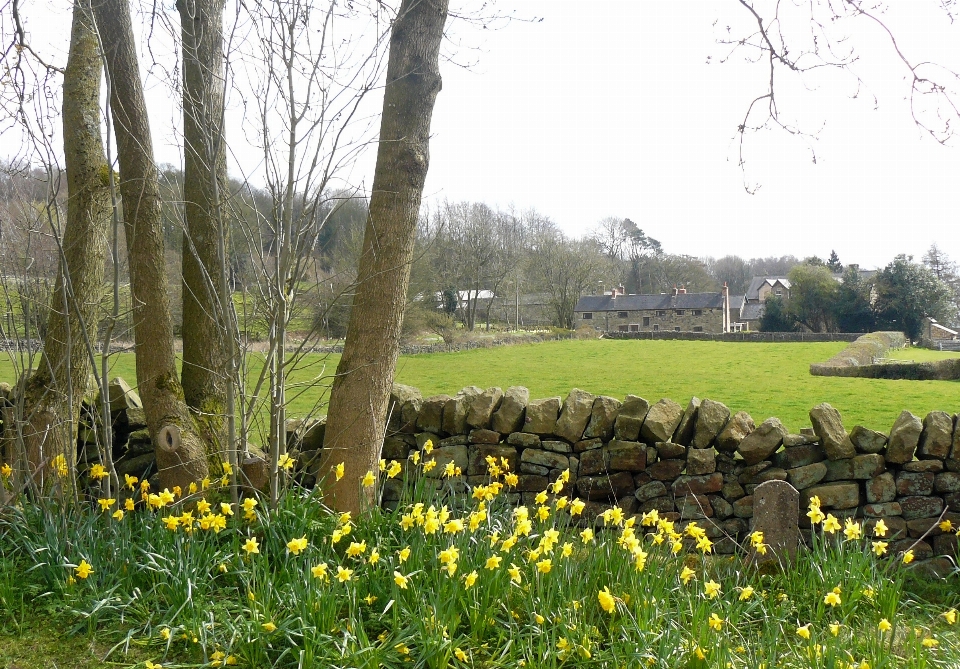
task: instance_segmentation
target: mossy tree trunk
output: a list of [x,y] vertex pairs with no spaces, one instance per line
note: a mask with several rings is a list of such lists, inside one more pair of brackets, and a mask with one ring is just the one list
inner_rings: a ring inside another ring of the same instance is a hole
[[227,330],[219,296],[221,277],[220,243],[222,215],[221,195],[225,192],[226,174],[225,145],[223,139],[224,68],[222,23],[224,0],[178,0],[176,4],[181,20],[183,69],[184,169],[185,226],[182,249],[183,301],[183,361],[181,378],[185,399],[200,427],[202,436],[212,449],[224,450],[225,415],[227,410],[228,360]]
[[404,0],[392,28],[377,161],[354,299],[344,349],[332,389],[325,439],[322,471],[328,471],[343,461],[346,473],[338,482],[329,474],[325,484],[326,502],[336,509],[356,513],[373,501],[371,493],[361,491],[360,480],[369,469],[375,471],[384,436],[387,410],[399,349],[400,335],[422,193],[429,163],[429,130],[435,99],[441,88],[438,55],[448,10],[448,0]]
[[167,293],[158,177],[130,15],[128,0],[97,0],[94,11],[104,48],[110,85],[110,97],[120,170],[120,190],[129,264],[138,385],[150,433],[156,447],[156,458],[162,487],[187,486],[207,476],[209,471],[206,451],[186,403],[175,365],[174,338]]
[[88,0],[77,0],[74,5],[70,46],[63,87],[63,136],[68,198],[60,267],[48,314],[47,334],[38,368],[23,387],[23,415],[22,432],[27,462],[32,474],[39,479],[49,472],[56,456],[63,455],[71,465],[75,462],[77,426],[81,401],[87,388],[90,365],[89,342],[95,338],[98,308],[101,295],[110,208],[107,168],[100,128],[100,99],[102,62]]

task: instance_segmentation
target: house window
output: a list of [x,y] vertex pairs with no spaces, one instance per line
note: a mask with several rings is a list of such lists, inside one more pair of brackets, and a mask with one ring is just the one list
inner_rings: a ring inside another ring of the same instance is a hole
[[693,310],[692,313],[695,316],[701,316],[702,314],[702,310],[696,309],[698,310]]
[[640,330],[640,325],[638,324],[630,324],[629,327],[629,331],[632,332],[639,332]]
[[675,333],[676,332],[680,332],[681,330],[682,329],[678,326],[674,328]]
[[628,312],[624,311],[620,311],[616,314],[618,318],[628,318]]
[[666,311],[664,310],[657,310],[656,312],[656,316],[659,317],[665,317],[666,315]]
[[627,330],[627,325],[619,325],[618,327],[618,331],[622,332],[626,332]]
[[660,327],[659,324],[654,324],[653,327],[653,331],[659,331]]
[[586,320],[590,320],[593,316],[592,312],[584,312],[582,315],[582,319]]
[[775,291],[775,295],[779,297],[782,297],[783,293],[782,289],[776,289]]
[[678,309],[674,311],[677,316],[683,316],[684,314],[684,310],[682,309]]
[[703,332],[703,327],[701,326],[694,326],[693,328],[693,332]]
[[643,317],[643,326],[645,327],[649,327],[650,325],[650,317],[646,316],[648,317]]

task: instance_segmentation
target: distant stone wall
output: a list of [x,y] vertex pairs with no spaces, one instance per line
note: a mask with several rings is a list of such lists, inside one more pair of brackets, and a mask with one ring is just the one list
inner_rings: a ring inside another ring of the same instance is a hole
[[826,362],[810,364],[810,374],[818,376],[831,376],[901,380],[953,380],[960,379],[960,359],[923,362],[878,362],[889,350],[903,348],[907,342],[905,336],[898,332],[874,332],[860,337],[849,346]]
[[[823,510],[841,519],[858,518],[869,530],[881,517],[889,529],[890,552],[912,548],[918,559],[957,554],[957,536],[938,526],[945,519],[960,528],[960,431],[956,416],[937,410],[922,419],[904,410],[887,435],[858,425],[848,433],[837,410],[825,403],[810,410],[811,427],[793,435],[774,417],[757,424],[746,412],[735,412],[718,402],[693,398],[685,407],[667,398],[653,403],[632,394],[622,400],[575,389],[565,398],[530,399],[526,388],[465,388],[457,394],[423,398],[415,388],[397,385],[393,394],[393,411],[381,457],[401,463],[403,474],[383,481],[383,503],[395,506],[412,483],[433,485],[439,494],[462,492],[488,482],[486,456],[506,460],[519,479],[508,491],[511,502],[530,505],[568,468],[571,476],[562,493],[587,502],[579,522],[593,524],[602,511],[616,505],[629,515],[657,510],[660,516],[682,523],[694,520],[706,527],[718,553],[733,552],[752,527],[754,489],[765,481],[784,480],[801,492],[800,528],[810,528],[805,511],[811,496],[819,497]],[[444,478],[444,468],[451,461],[462,475]],[[422,463],[432,458],[437,466],[424,474]],[[300,455],[312,461],[318,451],[306,450]],[[429,440],[434,447],[429,454],[423,448]]]
[[732,342],[804,342],[808,343],[841,341],[852,342],[862,335],[851,333],[814,333],[792,332],[752,332],[706,333],[663,331],[657,332],[603,332],[603,337],[608,339],[669,340],[715,341]]

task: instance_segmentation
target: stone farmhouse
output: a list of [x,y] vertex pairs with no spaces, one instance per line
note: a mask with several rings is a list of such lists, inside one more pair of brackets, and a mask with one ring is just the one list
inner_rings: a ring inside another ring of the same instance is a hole
[[743,330],[758,330],[766,299],[773,295],[780,297],[785,301],[789,299],[791,284],[787,276],[759,276],[752,279],[739,305],[739,315],[738,320]]
[[605,294],[581,297],[574,310],[575,321],[578,326],[590,325],[603,332],[654,332],[661,331],[722,333],[734,330],[734,323],[739,315],[739,310],[730,306],[742,302],[742,296],[731,298],[726,287],[721,292],[701,293],[689,293],[683,288],[675,288],[670,294],[626,294],[621,286]]

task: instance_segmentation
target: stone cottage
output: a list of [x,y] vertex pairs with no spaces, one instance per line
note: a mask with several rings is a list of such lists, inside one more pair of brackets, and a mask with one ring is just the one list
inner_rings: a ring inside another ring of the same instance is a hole
[[683,288],[675,288],[670,294],[625,294],[620,286],[606,294],[581,297],[574,310],[576,326],[590,325],[603,332],[651,332],[663,331],[721,333],[729,330],[731,301],[727,292],[689,293]]

